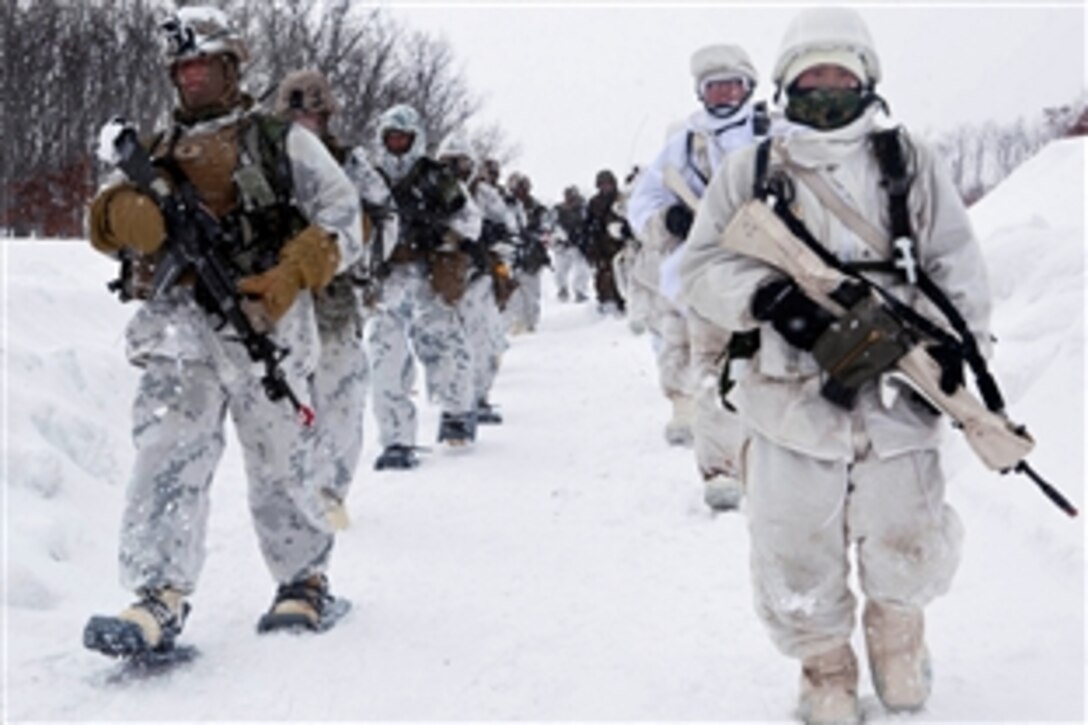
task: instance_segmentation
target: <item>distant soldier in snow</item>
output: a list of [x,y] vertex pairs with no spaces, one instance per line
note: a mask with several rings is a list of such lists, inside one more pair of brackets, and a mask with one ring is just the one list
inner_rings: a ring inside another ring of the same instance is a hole
[[314,299],[322,354],[314,377],[318,434],[318,459],[325,472],[318,475],[329,507],[330,520],[336,528],[345,528],[348,523],[345,503],[363,445],[363,417],[369,368],[363,338],[367,308],[362,305],[359,295],[360,287],[374,282],[371,278],[386,249],[383,240],[396,240],[397,221],[389,189],[381,175],[370,165],[363,148],[345,148],[330,130],[330,120],[339,107],[326,78],[317,70],[298,70],[287,75],[278,88],[275,109],[280,116],[303,126],[318,135],[355,185],[364,209],[365,246],[363,258],[332,280]]
[[518,224],[515,235],[514,277],[517,285],[509,301],[505,312],[511,333],[534,332],[539,322],[541,311],[541,275],[543,268],[551,263],[544,241],[544,237],[550,224],[548,209],[531,195],[531,181],[524,173],[513,172],[507,179],[507,203],[512,207],[514,216]]
[[377,126],[378,168],[391,186],[400,220],[399,234],[387,263],[388,269],[368,335],[374,393],[373,403],[383,450],[375,464],[376,470],[413,468],[419,463],[415,453],[417,429],[416,409],[410,398],[415,370],[412,351],[424,366],[428,398],[439,402],[442,411],[437,440],[457,447],[475,440],[476,424],[472,354],[457,306],[467,288],[471,263],[468,250],[481,233],[481,215],[463,182],[448,168],[425,154],[426,140],[422,120],[415,108],[401,103],[382,113]]
[[[757,611],[781,652],[801,661],[800,715],[810,723],[859,722],[858,662],[851,644],[857,604],[849,584],[852,548],[856,551],[858,581],[864,597],[863,634],[875,691],[888,712],[915,711],[926,705],[933,673],[925,640],[923,608],[949,589],[960,558],[962,525],[945,500],[945,480],[939,463],[940,418],[927,403],[888,375],[876,348],[857,346],[847,336],[876,344],[870,304],[850,304],[853,287],[833,292],[849,312],[840,319],[811,299],[793,279],[761,261],[726,249],[722,231],[743,209],[766,210],[808,240],[801,247],[822,250],[938,325],[947,323],[933,299],[943,294],[985,355],[989,349],[990,296],[984,262],[963,203],[934,150],[898,128],[880,134],[876,115],[886,107],[875,91],[882,71],[869,31],[857,11],[839,8],[800,11],[785,32],[773,76],[794,133],[731,153],[706,191],[681,266],[685,300],[699,315],[729,331],[759,330],[759,346],[731,396],[750,433],[745,459],[746,505],[751,541],[751,571]],[[963,350],[943,345],[930,351],[944,390],[951,395],[963,384]],[[836,374],[847,363],[854,374],[849,389]],[[733,226],[728,234],[746,236],[751,227]]]
[[500,424],[503,418],[489,401],[490,392],[499,368],[500,359],[508,344],[505,335],[505,325],[496,298],[492,268],[497,262],[508,268],[513,256],[513,246],[510,241],[515,222],[512,214],[496,188],[476,175],[476,157],[467,139],[458,131],[444,139],[438,150],[438,160],[452,169],[468,187],[481,212],[482,222],[480,238],[471,248],[472,264],[467,290],[456,306],[464,323],[473,359],[473,385],[477,424]]
[[[185,599],[194,592],[204,560],[210,485],[225,445],[224,418],[229,412],[245,458],[252,515],[263,558],[278,586],[271,610],[258,622],[261,631],[286,627],[323,628],[336,608],[325,574],[334,538],[315,479],[315,436],[284,401],[273,402],[234,330],[222,323],[216,298],[202,283],[194,286],[191,270],[166,291],[142,303],[126,330],[128,358],[143,370],[134,406],[135,463],[126,496],[120,547],[121,580],[139,599],[116,617],[93,617],[84,631],[84,644],[107,654],[129,656],[172,651],[191,607]],[[259,301],[252,315],[289,354],[283,361],[286,382],[302,402],[312,399],[308,381],[317,364],[319,345],[314,300],[338,273],[343,273],[361,254],[361,219],[358,198],[350,181],[314,134],[257,111],[239,86],[241,65],[249,59],[246,44],[221,10],[188,5],[163,24],[170,75],[180,99],[171,125],[148,141],[148,149],[174,189],[190,183],[205,209],[225,231],[218,251],[242,291]],[[125,178],[100,190],[90,207],[90,240],[96,249],[111,254],[134,255],[153,266],[167,264],[177,229],[169,229],[159,206]]]
[[666,440],[675,445],[694,443],[698,468],[705,484],[704,497],[709,507],[725,510],[737,508],[741,498],[739,457],[744,434],[739,419],[723,407],[717,392],[723,355],[730,332],[716,327],[700,315],[681,309],[662,288],[662,261],[679,251],[689,230],[696,210],[688,205],[701,197],[718,167],[731,152],[753,143],[761,117],[753,111],[752,96],[758,77],[748,54],[737,45],[717,44],[698,49],[691,58],[691,72],[701,108],[689,116],[683,127],[670,135],[664,148],[640,177],[628,204],[628,219],[643,243],[632,273],[632,296],[648,301],[647,323],[653,333],[661,388],[672,405],[672,415],[665,428]]
[[559,301],[566,301],[572,298],[575,302],[580,303],[588,299],[588,287],[590,276],[590,267],[586,257],[585,223],[586,219],[586,203],[576,185],[570,185],[563,191],[563,200],[553,208],[556,224],[552,245],[555,277]]
[[[632,270],[642,244],[628,223],[629,233],[620,252],[612,258],[613,278],[620,297],[624,300],[628,326],[634,334],[639,335],[645,333],[645,323],[641,318],[637,319],[632,316]],[[641,175],[641,168],[635,164],[624,179],[623,186],[614,208],[615,213],[625,219],[631,194]]]
[[587,242],[588,257],[595,270],[595,286],[599,311],[603,314],[624,315],[625,303],[616,285],[614,274],[613,259],[623,248],[631,233],[629,226],[625,218],[617,212],[616,204],[621,200],[615,175],[610,170],[601,170],[595,180],[597,192],[588,202],[585,235]]

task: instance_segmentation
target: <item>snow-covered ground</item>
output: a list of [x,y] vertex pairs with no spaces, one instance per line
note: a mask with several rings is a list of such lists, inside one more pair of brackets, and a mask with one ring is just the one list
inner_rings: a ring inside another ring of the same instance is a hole
[[[356,603],[351,616],[324,636],[256,636],[254,627],[273,593],[250,526],[241,458],[232,441],[215,480],[208,560],[184,637],[204,652],[198,661],[163,678],[111,685],[114,663],[81,648],[80,633],[89,614],[115,612],[130,600],[117,583],[115,556],[121,501],[132,454],[127,427],[136,376],[123,359],[122,327],[133,310],[110,299],[103,286],[116,270],[83,242],[3,241],[4,413],[3,720],[655,720],[782,721],[792,717],[798,666],[777,654],[755,617],[747,574],[747,539],[742,514],[713,515],[704,509],[690,451],[666,447],[661,433],[668,407],[658,392],[648,339],[631,335],[621,321],[600,319],[587,305],[559,305],[548,280],[543,323],[536,334],[514,338],[493,397],[508,420],[464,454],[435,449],[417,471],[373,473],[374,427],[368,413],[367,450],[349,503],[354,524],[338,540],[331,573],[335,590]],[[871,721],[1085,721],[1085,572],[1083,519],[1068,520],[1022,477],[993,475],[976,462],[955,432],[945,445],[951,499],[968,529],[962,566],[952,592],[929,608],[927,625],[937,681],[926,712],[890,718],[882,713],[866,677],[861,685]],[[1083,508],[1084,499],[1084,142],[1054,143],[971,211],[986,252],[996,299],[997,368],[1014,418],[1029,425],[1039,444],[1029,460]],[[436,412],[423,404],[422,439],[434,436]]]

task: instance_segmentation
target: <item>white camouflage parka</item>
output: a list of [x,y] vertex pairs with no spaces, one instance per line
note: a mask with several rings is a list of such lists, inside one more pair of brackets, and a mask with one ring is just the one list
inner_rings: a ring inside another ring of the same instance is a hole
[[[761,324],[750,315],[751,298],[758,287],[782,273],[757,260],[725,250],[718,239],[735,212],[752,197],[757,145],[729,155],[709,186],[689,236],[681,266],[684,300],[699,313],[723,328],[740,331],[760,327],[761,347],[731,397],[748,426],[779,445],[822,460],[853,461],[855,433],[867,433],[880,459],[907,451],[936,448],[939,438],[938,418],[901,393],[882,400],[876,384],[864,386],[853,411],[842,410],[820,396],[821,373],[813,356],[788,344],[768,323]],[[974,333],[984,354],[989,352],[990,291],[984,262],[962,200],[932,149],[913,137],[915,175],[908,198],[918,262],[950,299]],[[844,202],[880,228],[888,230],[888,199],[880,184],[881,173],[867,140],[876,127],[874,106],[853,123],[831,132],[798,131],[774,142],[769,168],[797,166],[817,171]],[[795,179],[794,213],[817,239],[843,262],[874,261],[877,254],[819,202],[811,191]],[[899,298],[943,325],[944,320],[918,290],[883,273],[873,278],[891,289]]]

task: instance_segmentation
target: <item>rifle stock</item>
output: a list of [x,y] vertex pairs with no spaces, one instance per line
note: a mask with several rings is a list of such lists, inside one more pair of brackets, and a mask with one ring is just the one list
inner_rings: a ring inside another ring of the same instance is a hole
[[675,193],[692,212],[697,212],[699,205],[699,198],[691,189],[679,171],[674,167],[670,165],[665,168],[663,175],[663,180],[666,187]]
[[[1022,427],[1015,425],[1002,415],[989,410],[962,385],[951,395],[944,393],[940,387],[941,367],[925,350],[923,344],[916,344],[895,365],[917,390],[937,408],[949,416],[964,433],[971,448],[986,466],[996,471],[1007,471],[1016,467],[1033,448],[1034,442]],[[848,278],[843,273],[829,266],[791,232],[777,215],[763,202],[753,200],[746,203],[734,216],[720,237],[720,244],[731,251],[761,260],[790,276],[812,300],[837,316],[843,314],[844,308],[828,296]]]

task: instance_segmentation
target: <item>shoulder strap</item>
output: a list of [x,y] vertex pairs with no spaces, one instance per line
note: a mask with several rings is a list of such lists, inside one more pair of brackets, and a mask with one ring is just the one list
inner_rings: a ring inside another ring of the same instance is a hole
[[753,197],[764,201],[771,192],[768,182],[769,161],[772,139],[768,137],[764,139],[758,144],[755,158],[755,165],[753,187]]
[[286,138],[292,123],[268,114],[259,113],[251,116],[251,121],[244,130],[242,136],[242,145],[262,167],[266,176],[272,183],[278,200],[282,203],[290,203],[293,196],[293,180],[290,163],[286,149]]
[[913,179],[904,152],[904,145],[912,148],[904,130],[900,126],[896,128],[875,132],[870,136],[870,141],[882,175],[881,183],[888,195],[891,232],[893,239],[913,237],[909,214],[908,197]]
[[891,247],[885,234],[846,203],[831,187],[818,171],[807,168],[803,168],[790,164],[790,173],[816,196],[824,207],[844,225],[852,231],[864,242],[877,253],[879,258],[886,259],[891,258]]
[[688,165],[705,186],[709,185],[709,179],[707,175],[704,171],[708,164],[701,165],[697,163],[696,154],[705,161],[707,157],[706,139],[700,135],[689,129],[687,133],[685,147],[686,156]]

